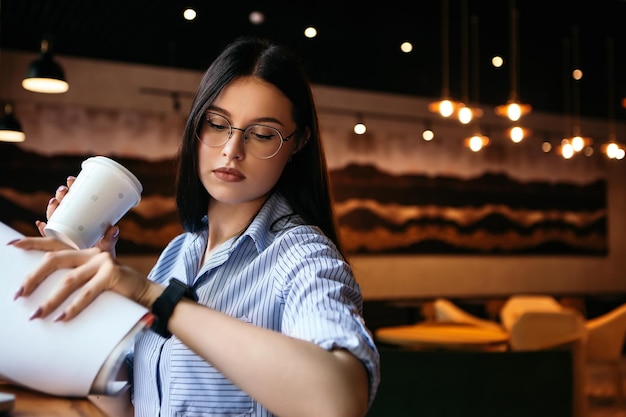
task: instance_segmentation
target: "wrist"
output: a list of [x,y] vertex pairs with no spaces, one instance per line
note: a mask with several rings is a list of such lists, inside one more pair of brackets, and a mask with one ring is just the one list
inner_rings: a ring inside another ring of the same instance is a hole
[[168,323],[175,307],[180,302],[183,297],[197,302],[198,298],[193,288],[188,286],[173,277],[165,289],[156,299],[152,305],[151,310],[156,319],[151,327],[151,329],[162,337],[169,338],[171,334],[168,329]]

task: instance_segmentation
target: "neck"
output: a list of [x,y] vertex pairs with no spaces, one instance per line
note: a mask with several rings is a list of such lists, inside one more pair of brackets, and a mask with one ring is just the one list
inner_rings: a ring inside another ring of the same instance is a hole
[[262,207],[266,198],[242,204],[232,205],[213,201],[209,204],[208,215],[208,240],[205,258],[217,247],[228,240],[243,233],[251,223]]

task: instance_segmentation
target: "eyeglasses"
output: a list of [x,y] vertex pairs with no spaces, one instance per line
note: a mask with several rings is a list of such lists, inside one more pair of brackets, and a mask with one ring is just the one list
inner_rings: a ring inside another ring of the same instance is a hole
[[244,144],[247,152],[260,159],[269,159],[276,155],[282,147],[283,142],[287,141],[297,132],[295,131],[284,138],[278,129],[269,126],[258,124],[251,125],[244,129],[233,127],[229,120],[219,114],[207,111],[205,127],[201,138],[198,137],[202,143],[212,147],[219,147],[225,145],[233,135],[233,131],[236,130],[243,132]]

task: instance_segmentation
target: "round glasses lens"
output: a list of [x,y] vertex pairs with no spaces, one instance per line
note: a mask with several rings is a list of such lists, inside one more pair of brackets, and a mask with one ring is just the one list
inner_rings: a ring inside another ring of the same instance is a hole
[[269,158],[275,155],[280,149],[282,145],[282,138],[280,132],[276,129],[268,126],[260,125],[252,125],[247,128],[245,132],[245,138],[246,150],[258,158]]
[[213,113],[208,113],[206,119],[206,127],[201,140],[210,146],[219,146],[225,144],[228,140],[230,136],[231,128],[230,124],[227,119],[220,115]]

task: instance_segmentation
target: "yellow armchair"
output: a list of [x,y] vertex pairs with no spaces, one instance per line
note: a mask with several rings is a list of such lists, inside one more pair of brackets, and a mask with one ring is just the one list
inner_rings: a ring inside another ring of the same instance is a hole
[[434,317],[435,321],[451,323],[465,324],[497,330],[503,330],[501,325],[494,321],[478,317],[464,310],[449,300],[444,298],[437,298],[433,303]]
[[621,372],[620,364],[626,333],[626,303],[602,315],[595,318],[586,320],[585,324],[586,334],[586,358],[588,363],[602,363],[608,365],[612,372],[617,393],[617,398],[622,404],[626,402],[624,391],[623,376]]

